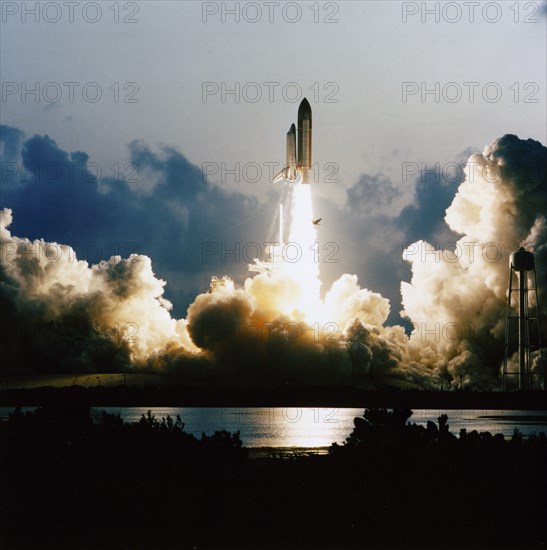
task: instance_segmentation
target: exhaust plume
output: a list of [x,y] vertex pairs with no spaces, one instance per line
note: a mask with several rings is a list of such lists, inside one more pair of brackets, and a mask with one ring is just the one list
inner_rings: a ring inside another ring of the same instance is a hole
[[[3,341],[4,370],[31,372],[108,372],[135,369],[158,369],[182,376],[189,382],[236,385],[293,384],[352,384],[374,386],[399,380],[429,388],[444,386],[490,389],[498,386],[503,344],[509,254],[521,245],[534,252],[539,284],[547,280],[547,149],[538,142],[505,135],[468,160],[465,177],[444,217],[449,228],[461,236],[452,250],[440,250],[421,240],[407,247],[402,256],[412,265],[412,281],[401,283],[403,312],[414,328],[409,336],[401,326],[384,326],[390,312],[389,301],[376,292],[360,286],[356,275],[342,274],[322,296],[318,265],[313,245],[316,239],[309,186],[295,184],[289,194],[290,227],[288,240],[300,246],[302,256],[296,261],[275,257],[251,265],[252,274],[240,287],[227,277],[212,278],[210,291],[197,295],[183,320],[171,317],[171,304],[163,298],[165,282],[155,277],[150,257],[144,255],[114,256],[93,266],[79,259],[69,246],[11,235],[12,210],[4,209],[0,215],[2,331],[10,336]],[[543,317],[547,306],[546,288],[539,289]]]

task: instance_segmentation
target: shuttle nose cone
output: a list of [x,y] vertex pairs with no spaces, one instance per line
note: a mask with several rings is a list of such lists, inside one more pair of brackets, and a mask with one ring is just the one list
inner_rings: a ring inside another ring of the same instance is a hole
[[305,98],[303,98],[299,107],[299,110],[304,110],[304,109],[310,112],[311,112],[311,107],[307,99]]
[[298,118],[311,118],[311,107],[307,99],[305,98],[304,98],[301,103],[299,107],[298,114]]

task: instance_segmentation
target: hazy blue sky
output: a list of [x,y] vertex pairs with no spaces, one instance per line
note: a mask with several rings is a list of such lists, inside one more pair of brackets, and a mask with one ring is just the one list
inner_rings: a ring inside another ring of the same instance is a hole
[[[237,182],[230,176],[213,175],[208,180],[237,195],[213,192],[197,199],[193,190],[167,214],[151,200],[146,213],[154,223],[140,225],[138,214],[121,229],[108,201],[94,206],[95,221],[82,225],[80,216],[67,217],[62,230],[53,231],[51,217],[36,219],[21,196],[4,195],[2,205],[14,208],[14,226],[23,235],[94,240],[134,241],[154,260],[156,271],[167,280],[181,315],[192,293],[208,287],[208,274],[226,272],[243,278],[245,265],[204,265],[198,253],[208,229],[193,227],[192,212],[204,225],[215,219],[211,238],[262,241],[273,217],[278,189],[272,194],[266,163],[284,161],[286,130],[295,119],[299,100],[306,95],[313,108],[313,156],[320,166],[320,182],[314,189],[315,212],[324,218],[319,238],[340,243],[340,264],[321,267],[327,280],[345,271],[358,274],[362,285],[397,300],[399,282],[406,272],[400,257],[402,243],[413,240],[450,238],[441,221],[457,186],[457,181],[420,182],[419,174],[402,175],[404,167],[460,162],[507,132],[546,143],[546,39],[545,6],[539,2],[440,3],[436,2],[188,2],[154,0],[150,2],[80,2],[71,8],[60,2],[40,2],[38,15],[29,12],[36,2],[2,2],[1,40],[2,124],[23,131],[19,138],[4,131],[2,153],[6,164],[8,144],[18,147],[35,134],[49,136],[57,145],[56,152],[86,152],[95,172],[100,168],[98,194],[104,179],[113,177],[115,166],[140,160],[138,176],[129,185],[135,193],[120,200],[126,208],[148,196],[163,178],[184,188],[184,173],[198,186],[203,162],[233,169],[235,164],[258,163],[264,176],[255,183],[252,169]],[[62,192],[56,200],[56,217],[64,209],[89,209],[96,196],[64,204]],[[237,235],[222,232],[258,212],[258,203],[264,205],[264,220],[250,221]],[[182,155],[197,169],[176,167],[169,161]],[[221,97],[221,86],[233,89],[237,83],[241,94]],[[27,91],[39,83],[39,101]],[[333,166],[338,169],[333,182],[326,179]],[[177,243],[178,262],[173,259],[172,243]],[[4,173],[2,185],[15,185]],[[421,96],[420,90],[436,90],[440,92]],[[247,202],[246,196],[256,196],[260,203]],[[98,89],[103,93],[99,100],[92,101]],[[374,197],[374,206],[367,205],[367,197]],[[43,153],[43,139],[35,148]],[[253,102],[258,88],[263,96]],[[206,90],[220,90],[205,97]]]

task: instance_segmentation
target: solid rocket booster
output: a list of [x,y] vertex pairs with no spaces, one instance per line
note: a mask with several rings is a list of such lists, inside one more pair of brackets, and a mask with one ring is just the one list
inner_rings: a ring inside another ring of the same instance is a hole
[[[312,158],[312,120],[311,107],[308,101],[304,98],[301,103],[298,110],[298,131],[293,123],[287,133],[286,142],[286,165],[273,179],[273,183],[283,180],[294,182],[300,179],[301,183],[310,184],[310,174]],[[298,147],[296,142],[298,137]]]
[[294,122],[290,128],[287,134],[286,151],[286,175],[285,179],[291,181],[295,181],[297,178],[297,169],[296,146],[296,130]]
[[312,154],[312,120],[311,107],[308,101],[304,98],[299,107],[298,114],[298,162],[297,166],[301,171],[302,183],[310,184],[310,174]]

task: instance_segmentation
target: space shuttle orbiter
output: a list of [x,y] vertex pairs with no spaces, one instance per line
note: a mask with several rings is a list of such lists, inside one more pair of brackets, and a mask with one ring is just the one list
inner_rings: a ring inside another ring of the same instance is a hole
[[273,183],[283,180],[291,182],[299,181],[304,184],[310,184],[310,176],[312,153],[312,117],[311,106],[305,97],[300,104],[298,111],[298,137],[294,122],[291,126],[287,134],[286,143],[286,165],[273,179]]

